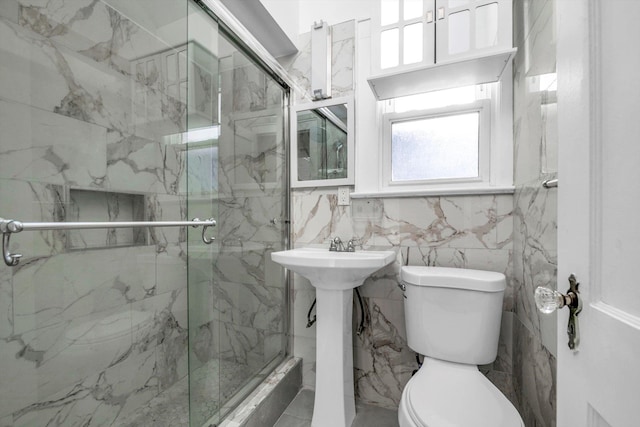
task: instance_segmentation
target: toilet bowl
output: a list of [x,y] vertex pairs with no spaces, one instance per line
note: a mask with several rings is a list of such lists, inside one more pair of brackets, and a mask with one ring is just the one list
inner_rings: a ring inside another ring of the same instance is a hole
[[398,412],[400,427],[523,427],[524,423],[516,409],[502,393],[479,371],[477,365],[491,363],[496,358],[501,318],[503,296],[506,285],[505,276],[500,273],[452,268],[404,266],[401,271],[401,278],[405,292],[405,312],[408,346],[425,357],[422,366],[404,388]]

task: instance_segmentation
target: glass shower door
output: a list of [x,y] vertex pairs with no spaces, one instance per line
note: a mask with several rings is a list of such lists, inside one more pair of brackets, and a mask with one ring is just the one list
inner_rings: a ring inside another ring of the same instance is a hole
[[285,149],[285,113],[286,91],[266,72],[253,62],[222,24],[215,25],[215,19],[194,4],[189,13],[189,28],[188,133],[191,139],[187,146],[188,217],[206,217],[212,211],[218,223],[214,230],[215,244],[203,247],[199,230],[190,230],[188,243],[190,425],[197,427],[210,423],[217,423],[232,409],[284,358],[287,305],[286,285],[283,270],[271,262],[270,253],[285,248],[288,228],[283,220],[288,214],[288,197]]
[[202,245],[202,235],[199,229],[189,229],[187,242],[188,264],[187,272],[189,319],[189,425],[198,427],[218,422],[217,414],[220,407],[220,365],[216,350],[219,346],[218,313],[213,310],[218,297],[215,292],[214,267],[218,258],[220,243],[219,235],[218,182],[218,150],[220,131],[219,98],[219,66],[218,25],[198,6],[189,1],[188,30],[188,39],[180,75],[176,83],[184,88],[187,116],[186,151],[187,217],[212,218],[217,219],[218,225],[209,231],[207,237],[216,239],[209,245]]
[[[187,42],[187,0],[75,0],[53,1],[1,0],[0,9],[0,216],[27,222],[91,222],[186,221],[185,197],[181,187],[185,168],[183,147],[175,142],[186,130],[185,105],[169,83],[174,69],[167,66]],[[178,426],[187,414],[187,304],[185,228],[113,228],[97,230],[45,230],[20,233],[11,238],[11,251],[25,254],[17,267],[0,266],[0,426]]]

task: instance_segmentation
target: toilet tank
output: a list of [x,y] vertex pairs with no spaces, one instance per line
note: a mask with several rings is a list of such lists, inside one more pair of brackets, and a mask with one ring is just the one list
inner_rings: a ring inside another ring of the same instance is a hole
[[496,358],[501,320],[503,295],[506,287],[506,277],[501,273],[467,269],[417,266],[404,266],[401,270],[401,279],[405,287],[405,318],[408,344],[414,351],[429,357],[459,363],[480,365],[493,362]]

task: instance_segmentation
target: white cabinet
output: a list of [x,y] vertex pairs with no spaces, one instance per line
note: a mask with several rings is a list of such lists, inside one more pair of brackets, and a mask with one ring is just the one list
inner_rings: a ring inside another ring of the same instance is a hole
[[435,0],[380,0],[375,7],[373,19],[374,24],[372,66],[375,74],[385,71],[411,68],[435,62]]
[[436,63],[455,58],[461,58],[475,53],[496,51],[512,47],[512,1],[498,0],[436,0],[436,21],[435,25],[436,53]]
[[372,33],[371,76],[368,81],[377,98],[382,99],[457,86],[497,81],[515,51],[512,47],[512,0],[379,0],[374,7]]

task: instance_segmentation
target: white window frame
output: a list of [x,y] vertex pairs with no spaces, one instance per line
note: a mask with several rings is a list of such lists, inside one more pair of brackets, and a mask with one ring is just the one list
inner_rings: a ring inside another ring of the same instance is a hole
[[[390,112],[389,108],[395,108],[395,100],[378,101],[372,91],[368,89],[372,66],[372,38],[369,20],[357,23],[356,72],[356,101],[359,107],[356,113],[355,187],[351,199],[395,197],[446,196],[492,194],[514,194],[513,164],[514,160],[513,91],[513,66],[509,60],[506,64],[500,80],[494,83],[480,84],[477,89],[487,92],[476,95],[476,99],[489,99],[491,116],[490,137],[489,181],[468,182],[457,182],[415,185],[404,189],[395,186],[383,188],[384,163],[383,154],[383,115]],[[449,89],[459,86],[453,85],[444,85],[437,90]],[[458,108],[465,108],[464,105],[458,104]]]
[[[382,177],[381,187],[382,191],[410,191],[418,189],[432,188],[436,186],[451,185],[475,185],[482,183],[488,186],[490,182],[491,162],[491,104],[489,100],[479,100],[472,103],[425,110],[383,114],[382,118],[383,124],[383,141],[381,145]],[[392,181],[392,137],[391,133],[393,124],[404,122],[466,114],[478,111],[478,176],[474,177]]]

